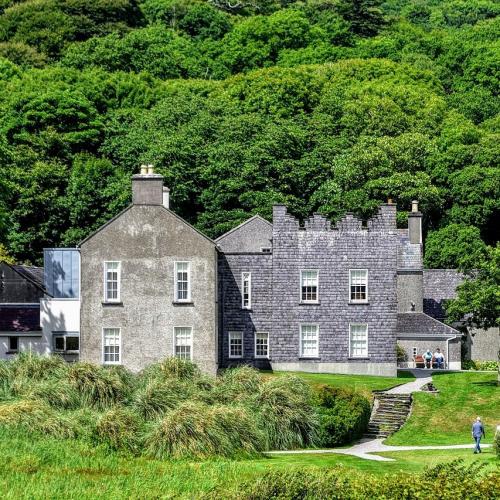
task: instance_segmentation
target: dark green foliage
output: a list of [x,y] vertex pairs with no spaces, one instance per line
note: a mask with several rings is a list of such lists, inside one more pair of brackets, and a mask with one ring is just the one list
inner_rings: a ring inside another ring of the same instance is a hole
[[[238,2],[223,0],[0,0],[0,223],[0,243],[16,260],[40,263],[42,247],[75,244],[126,206],[130,199],[130,176],[142,162],[153,163],[171,189],[173,210],[214,238],[257,212],[270,219],[273,203],[286,203],[300,219],[318,211],[335,220],[348,210],[367,218],[390,196],[398,203],[398,223],[403,226],[411,200],[417,198],[424,213],[424,230],[432,235],[426,257],[427,265],[465,265],[454,249],[471,246],[451,237],[459,224],[461,238],[478,229],[482,242],[492,246],[498,239],[499,189],[498,100],[499,5],[491,0],[402,1],[356,0],[246,0]],[[471,254],[481,253],[479,240]]]
[[140,439],[140,432],[141,422],[139,417],[130,410],[118,407],[109,410],[100,416],[96,425],[96,437],[98,442],[103,442],[113,449],[123,449],[131,451],[137,451]]
[[371,406],[369,401],[364,397],[356,392],[325,385],[318,389],[318,397],[320,425],[319,438],[320,446],[327,447],[333,447],[349,443],[362,436],[367,427],[371,412]]
[[500,485],[497,471],[484,471],[484,464],[477,463],[466,466],[458,460],[445,464],[440,464],[417,475],[403,474],[387,476],[379,478],[349,470],[348,476],[342,468],[334,468],[327,471],[323,469],[295,470],[278,470],[268,471],[258,478],[244,484],[238,494],[238,498],[255,500],[280,499],[310,499],[325,498],[343,500],[353,500],[363,498],[397,498],[414,499],[432,496],[439,490],[439,497],[445,500],[497,498],[500,493]]

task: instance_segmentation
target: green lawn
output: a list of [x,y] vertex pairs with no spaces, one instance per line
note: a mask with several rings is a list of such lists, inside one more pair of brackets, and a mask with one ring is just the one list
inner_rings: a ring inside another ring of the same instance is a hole
[[414,402],[411,414],[408,421],[400,431],[387,439],[387,444],[398,445],[464,444],[471,441],[470,427],[473,421],[478,415],[482,418],[486,428],[486,442],[492,442],[496,426],[500,424],[500,388],[496,384],[497,372],[486,373],[463,372],[459,373],[433,373],[433,381],[440,393],[436,395],[425,393],[414,393]]
[[5,498],[11,499],[26,498],[73,498],[84,499],[103,498],[165,498],[180,497],[187,498],[200,497],[216,487],[232,488],[242,481],[249,480],[267,470],[278,468],[296,468],[303,470],[312,467],[327,467],[340,465],[375,475],[401,472],[418,472],[427,466],[461,457],[468,462],[481,461],[492,467],[499,463],[490,449],[479,455],[473,455],[470,450],[458,450],[386,453],[392,458],[396,458],[397,462],[378,462],[331,454],[309,455],[285,455],[253,460],[198,462],[171,462],[132,457],[108,451],[103,446],[94,446],[78,441],[69,441],[40,437],[33,437],[0,429],[0,490]]
[[396,377],[382,377],[376,376],[354,375],[325,374],[296,372],[273,372],[278,376],[285,373],[296,375],[314,384],[326,384],[336,386],[350,388],[370,398],[372,397],[372,391],[377,390],[385,390],[414,380],[414,377],[408,372],[402,372]]

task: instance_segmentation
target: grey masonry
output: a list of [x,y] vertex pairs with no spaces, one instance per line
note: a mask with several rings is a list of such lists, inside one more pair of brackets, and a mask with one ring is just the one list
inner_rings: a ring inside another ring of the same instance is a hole
[[422,261],[422,216],[415,201],[409,214],[408,229],[399,229],[396,224],[396,204],[382,204],[377,214],[366,222],[348,213],[334,225],[320,214],[314,214],[302,224],[281,205],[274,205],[272,223],[257,215],[213,241],[172,212],[168,207],[169,191],[163,185],[163,178],[147,166],[132,178],[133,203],[81,243],[81,346],[80,359],[97,363],[119,364],[136,371],[171,355],[193,360],[205,372],[214,373],[218,368],[244,364],[276,370],[396,375],[396,343],[406,349],[409,362],[429,344],[442,347],[449,368],[460,363],[460,333],[427,313],[426,282]]

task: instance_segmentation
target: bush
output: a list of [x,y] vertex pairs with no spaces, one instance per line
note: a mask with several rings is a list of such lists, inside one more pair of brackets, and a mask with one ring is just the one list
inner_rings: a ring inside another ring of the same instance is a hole
[[201,373],[197,366],[190,361],[181,359],[174,357],[169,357],[160,363],[154,364],[145,369],[141,374],[142,379],[147,380],[152,378],[157,379],[165,379],[172,378],[182,380],[193,380],[200,377]]
[[465,467],[459,460],[446,464],[442,464],[417,475],[401,474],[381,477],[371,476],[339,467],[326,470],[322,468],[304,470],[300,469],[274,470],[265,473],[259,477],[243,484],[238,492],[238,499],[266,500],[270,498],[279,499],[312,499],[323,498],[347,500],[377,498],[385,498],[412,499],[433,497],[439,491],[439,498],[445,500],[460,500],[498,498],[500,493],[500,484],[498,480],[498,474],[494,472],[483,474],[481,470],[485,464],[472,464]]
[[325,385],[319,388],[318,393],[319,412],[320,422],[319,441],[321,446],[330,447],[342,445],[350,442],[362,436],[366,429],[371,415],[371,406],[369,401],[361,395],[352,391],[345,389],[341,389]]
[[121,408],[117,407],[112,409],[101,415],[97,422],[95,433],[98,440],[113,449],[126,449],[132,451],[137,451],[139,443],[139,432],[141,425],[141,421],[138,415],[131,411],[125,408]]
[[148,454],[157,458],[194,458],[203,459],[213,456],[232,457],[255,454],[262,448],[263,440],[257,428],[254,416],[242,407],[220,406],[209,406],[203,403],[190,401],[183,403],[166,414],[162,420],[152,427],[146,438],[146,448]]
[[315,443],[318,424],[317,416],[312,404],[313,394],[309,385],[302,379],[292,376],[280,376],[282,377],[271,378],[261,385],[254,403],[260,419],[260,424],[266,433],[266,449],[290,449],[308,446]]
[[34,384],[26,384],[24,387],[23,397],[31,399],[37,399],[45,402],[54,408],[61,409],[69,409],[78,407],[80,404],[80,398],[78,393],[74,387],[66,380],[55,380],[44,380]]
[[261,384],[263,379],[260,373],[254,368],[247,366],[240,366],[242,367],[233,368],[225,370],[222,376],[217,379],[215,386],[210,394],[211,397],[220,402],[229,403],[236,401],[243,402],[249,399],[249,397],[257,393]]
[[22,427],[31,432],[36,432],[49,435],[60,438],[70,438],[76,436],[76,431],[75,427],[70,420],[59,415],[45,403],[39,400],[34,399],[32,400],[21,400],[8,403],[0,404],[0,424],[3,425],[17,427]]
[[466,360],[462,362],[462,369],[467,370],[495,371],[498,371],[498,367],[499,361],[488,361],[470,360]]
[[133,405],[136,410],[146,419],[153,419],[162,416],[168,410],[173,408],[183,401],[193,395],[194,389],[195,388],[179,380],[169,380],[163,381],[151,380],[143,387],[137,390],[134,396]]
[[87,363],[79,363],[72,364],[68,371],[68,379],[71,385],[78,391],[82,398],[83,402],[96,408],[105,408],[124,399],[126,388],[122,380],[115,372]]
[[11,361],[10,370],[12,378],[19,382],[23,379],[39,381],[51,378],[60,378],[64,376],[68,369],[68,364],[59,356],[45,356],[35,355],[31,353],[20,353]]

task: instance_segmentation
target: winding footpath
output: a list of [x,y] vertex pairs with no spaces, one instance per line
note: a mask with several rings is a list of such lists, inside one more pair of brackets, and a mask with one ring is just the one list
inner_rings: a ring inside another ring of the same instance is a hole
[[[474,449],[474,444],[453,445],[431,446],[392,446],[383,444],[384,438],[370,439],[364,438],[351,447],[345,448],[299,450],[291,451],[273,451],[267,452],[268,455],[311,454],[336,454],[349,455],[368,460],[383,461],[396,461],[394,459],[378,455],[376,453],[387,452],[422,450],[465,449]],[[428,383],[432,382],[432,375],[422,370],[411,370],[416,379],[411,382],[397,386],[384,392],[391,394],[409,394],[421,391],[423,386]],[[485,444],[481,447],[487,448],[492,445]]]

